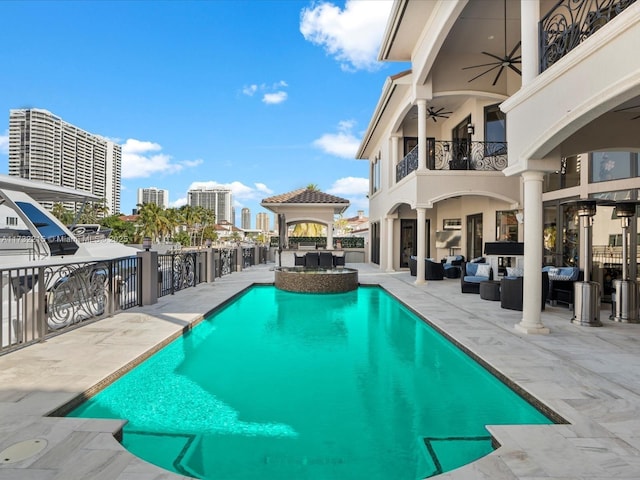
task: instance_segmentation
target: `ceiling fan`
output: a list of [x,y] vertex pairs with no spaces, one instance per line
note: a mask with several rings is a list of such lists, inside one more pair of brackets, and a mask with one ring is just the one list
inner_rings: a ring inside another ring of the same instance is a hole
[[[621,108],[613,111],[616,112],[623,112],[629,110],[640,108],[640,105],[634,105],[636,106],[625,107],[627,108]],[[639,115],[632,117],[631,120],[633,120],[640,119],[640,115]]]
[[448,116],[454,112],[448,111],[444,111],[444,107],[435,110],[434,107],[428,107],[427,110],[427,118],[431,118],[434,122],[437,122],[437,118],[448,118],[450,117]]
[[487,63],[467,67],[463,67],[463,70],[484,67],[489,67],[483,72],[477,75],[467,82],[471,82],[492,71],[499,68],[499,69],[492,85],[496,85],[496,84],[504,69],[509,68],[520,75],[522,74],[520,69],[515,66],[515,64],[521,64],[521,55],[516,55],[522,43],[518,41],[514,48],[507,54],[507,25],[506,4],[506,0],[504,0],[504,54],[502,57],[488,52],[482,51],[481,53],[495,59],[495,61]]

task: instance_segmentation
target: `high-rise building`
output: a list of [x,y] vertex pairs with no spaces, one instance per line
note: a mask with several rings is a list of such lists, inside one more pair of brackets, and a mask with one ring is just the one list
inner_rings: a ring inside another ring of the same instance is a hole
[[245,207],[241,209],[241,228],[245,230],[247,230],[251,229],[251,224],[250,209]]
[[261,212],[256,215],[256,229],[262,232],[268,232],[270,231],[269,224],[269,216],[266,212]]
[[230,189],[217,187],[213,188],[197,188],[188,191],[187,203],[191,206],[200,206],[212,210],[215,215],[216,223],[226,221],[234,225],[232,202],[232,195]]
[[153,203],[165,209],[169,207],[169,194],[168,190],[163,189],[159,189],[155,187],[150,187],[148,188],[139,188],[137,194],[137,204],[142,204]]
[[[120,213],[121,173],[122,154],[121,146],[98,135],[89,133],[64,121],[59,117],[46,110],[38,109],[11,109],[10,113],[9,126],[9,175],[30,179],[90,192],[104,199],[109,214]],[[73,204],[64,204],[69,208],[76,208]]]

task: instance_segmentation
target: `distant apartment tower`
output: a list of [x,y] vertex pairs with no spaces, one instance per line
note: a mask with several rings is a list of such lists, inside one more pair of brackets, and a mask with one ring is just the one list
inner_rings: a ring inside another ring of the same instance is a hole
[[269,216],[266,212],[261,212],[256,215],[256,229],[262,232],[268,232],[270,231],[269,224]]
[[169,194],[168,190],[163,189],[159,189],[155,187],[150,187],[148,188],[139,188],[137,194],[137,204],[147,204],[152,203],[157,205],[165,209],[167,209],[169,205]]
[[188,191],[187,203],[191,206],[200,206],[212,210],[215,214],[216,223],[226,221],[234,225],[232,202],[232,195],[230,189],[215,187],[217,188],[197,188]]
[[[121,146],[98,135],[89,133],[64,121],[59,117],[46,110],[38,109],[11,109],[10,113],[9,126],[9,175],[63,186],[89,192],[105,200],[105,204],[110,214],[120,213],[121,173],[122,154]],[[74,204],[64,204],[71,209]]]
[[245,230],[247,230],[251,229],[251,218],[250,209],[245,207],[246,208],[242,208],[241,213],[241,228]]

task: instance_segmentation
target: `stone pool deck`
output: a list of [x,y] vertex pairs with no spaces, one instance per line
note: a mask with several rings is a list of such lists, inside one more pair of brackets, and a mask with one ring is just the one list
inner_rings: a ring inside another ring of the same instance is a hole
[[[467,466],[433,478],[453,480],[543,480],[581,480],[640,479],[640,326],[609,321],[610,305],[603,304],[601,328],[580,327],[570,323],[571,312],[564,307],[548,307],[541,318],[552,333],[544,336],[523,335],[513,329],[522,313],[501,309],[499,303],[480,299],[478,294],[461,294],[459,280],[447,279],[416,286],[408,272],[384,273],[372,265],[351,264],[359,270],[360,284],[379,284],[470,351],[570,423],[540,426],[488,426],[491,433],[501,446],[491,454]],[[45,416],[97,384],[184,329],[212,309],[254,283],[273,283],[273,265],[257,266],[160,299],[156,305],[133,309],[53,338],[45,342],[0,357],[0,451],[21,441],[40,440],[41,451],[13,464],[0,457],[0,480],[65,480],[82,479],[153,480],[186,478],[159,469],[133,456],[123,449],[114,437],[122,425],[120,421],[49,417]]]

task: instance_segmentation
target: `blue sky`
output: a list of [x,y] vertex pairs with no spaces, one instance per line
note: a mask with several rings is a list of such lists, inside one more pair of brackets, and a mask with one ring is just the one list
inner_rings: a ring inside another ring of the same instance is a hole
[[5,1],[0,2],[0,160],[0,173],[8,172],[8,130],[10,108],[42,108],[89,132],[112,139],[123,146],[122,213],[130,213],[135,206],[138,187],[168,188],[171,207],[185,205],[187,189],[195,185],[220,185],[232,188],[238,223],[242,206],[251,209],[252,228],[263,198],[315,184],[322,190],[351,200],[350,217],[360,209],[367,211],[368,162],[353,159],[387,77],[405,69],[407,65],[381,64],[375,59],[391,5],[388,0],[316,2],[291,0],[133,1]]

